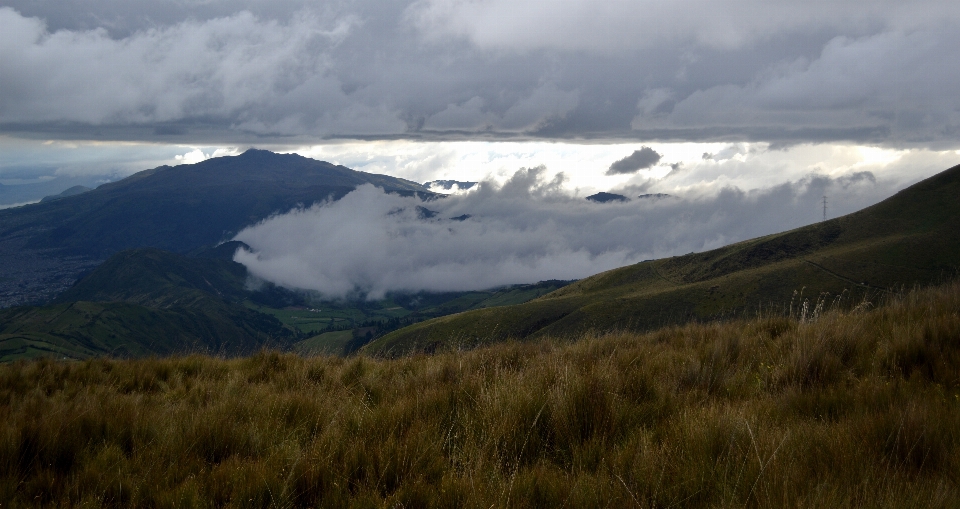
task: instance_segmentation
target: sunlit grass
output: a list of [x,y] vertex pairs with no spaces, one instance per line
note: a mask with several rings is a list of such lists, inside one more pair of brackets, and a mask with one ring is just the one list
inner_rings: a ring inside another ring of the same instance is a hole
[[958,507],[960,497],[960,284],[909,293],[874,307],[821,313],[802,322],[779,315],[725,323],[670,327],[646,334],[622,333],[583,338],[577,342],[547,341],[503,344],[476,350],[396,359],[301,357],[268,352],[242,359],[195,357],[144,360],[32,361],[0,367],[0,499],[12,506],[273,507],[540,507],[565,506],[656,507],[683,506],[750,507]]

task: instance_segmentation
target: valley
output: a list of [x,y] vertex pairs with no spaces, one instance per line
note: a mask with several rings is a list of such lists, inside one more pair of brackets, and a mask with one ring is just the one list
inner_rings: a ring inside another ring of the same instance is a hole
[[[395,193],[430,193],[416,183],[358,172],[299,157],[250,150],[240,156],[183,167],[154,169],[97,189],[25,207],[0,211],[0,242],[7,309],[0,309],[0,361],[43,356],[77,359],[100,355],[138,356],[201,353],[232,356],[248,354],[262,348],[277,348],[307,355],[351,355],[396,356],[482,346],[508,340],[573,337],[627,330],[641,332],[684,323],[737,319],[763,312],[792,313],[794,309],[821,310],[828,306],[848,308],[887,292],[942,283],[955,279],[960,263],[960,167],[951,168],[863,211],[821,223],[704,252],[638,263],[577,281],[551,281],[479,291],[392,293],[377,301],[363,297],[327,299],[317,292],[288,290],[251,276],[232,256],[244,243],[223,241],[249,221],[304,204],[303,198],[334,199],[360,183],[376,183]],[[219,202],[198,198],[207,192],[217,192]],[[257,184],[239,184],[256,176]],[[33,302],[33,307],[8,306]]]

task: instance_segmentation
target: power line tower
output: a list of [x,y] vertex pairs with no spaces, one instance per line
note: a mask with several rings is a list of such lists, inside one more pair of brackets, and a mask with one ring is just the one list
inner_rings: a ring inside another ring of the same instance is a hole
[[823,221],[826,221],[827,211],[827,197],[823,196],[822,202],[823,206]]

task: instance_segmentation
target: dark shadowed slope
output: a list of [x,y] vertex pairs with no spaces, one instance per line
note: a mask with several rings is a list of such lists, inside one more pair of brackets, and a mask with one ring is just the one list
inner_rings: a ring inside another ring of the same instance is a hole
[[39,201],[43,202],[47,202],[67,197],[81,194],[92,190],[91,188],[81,185],[76,185],[65,190],[58,194],[54,195],[49,195],[44,197]]
[[111,255],[124,249],[150,247],[185,253],[229,239],[240,230],[275,213],[329,199],[338,199],[362,184],[373,184],[390,192],[431,194],[421,185],[398,178],[361,172],[296,155],[277,154],[260,150],[250,150],[239,156],[215,158],[197,164],[172,167],[164,166],[140,172],[127,178],[78,195],[0,211],[0,307],[28,303],[43,302],[68,287],[77,277]]
[[850,303],[868,294],[904,286],[924,285],[955,277],[960,266],[960,165],[919,183],[874,206],[846,216],[786,232],[738,243],[711,251],[636,264],[595,275],[524,304],[468,312],[432,320],[396,331],[366,346],[367,353],[393,355],[460,345],[467,346],[506,339],[550,336],[575,337],[589,331],[624,329],[642,330],[694,320],[706,320],[751,314],[771,305],[783,310],[793,300],[795,312],[802,313],[805,300],[808,314],[814,312],[819,301],[829,306],[839,299]]
[[117,182],[103,185],[92,191],[44,203],[0,211],[0,238],[26,231],[30,234],[25,247],[60,250],[67,253],[106,256],[123,249],[139,247],[154,247],[177,252],[183,252],[228,239],[241,229],[277,212],[285,212],[291,208],[345,195],[359,185],[371,183],[391,192],[428,193],[425,188],[415,183],[392,177],[361,172],[292,154],[277,154],[260,150],[250,150],[239,156],[214,158],[197,164],[171,167],[165,166],[143,171]]

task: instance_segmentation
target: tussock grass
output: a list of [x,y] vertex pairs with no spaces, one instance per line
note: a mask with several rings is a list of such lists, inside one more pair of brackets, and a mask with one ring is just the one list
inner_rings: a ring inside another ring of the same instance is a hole
[[824,312],[801,320],[775,316],[725,323],[668,327],[648,334],[619,333],[583,338],[578,342],[547,341],[503,344],[476,350],[397,359],[301,357],[268,352],[241,359],[198,357],[137,360],[36,361],[0,366],[0,498],[5,506],[226,507],[648,507],[697,506],[726,507],[958,507],[960,496],[960,283],[896,296],[875,308]]

